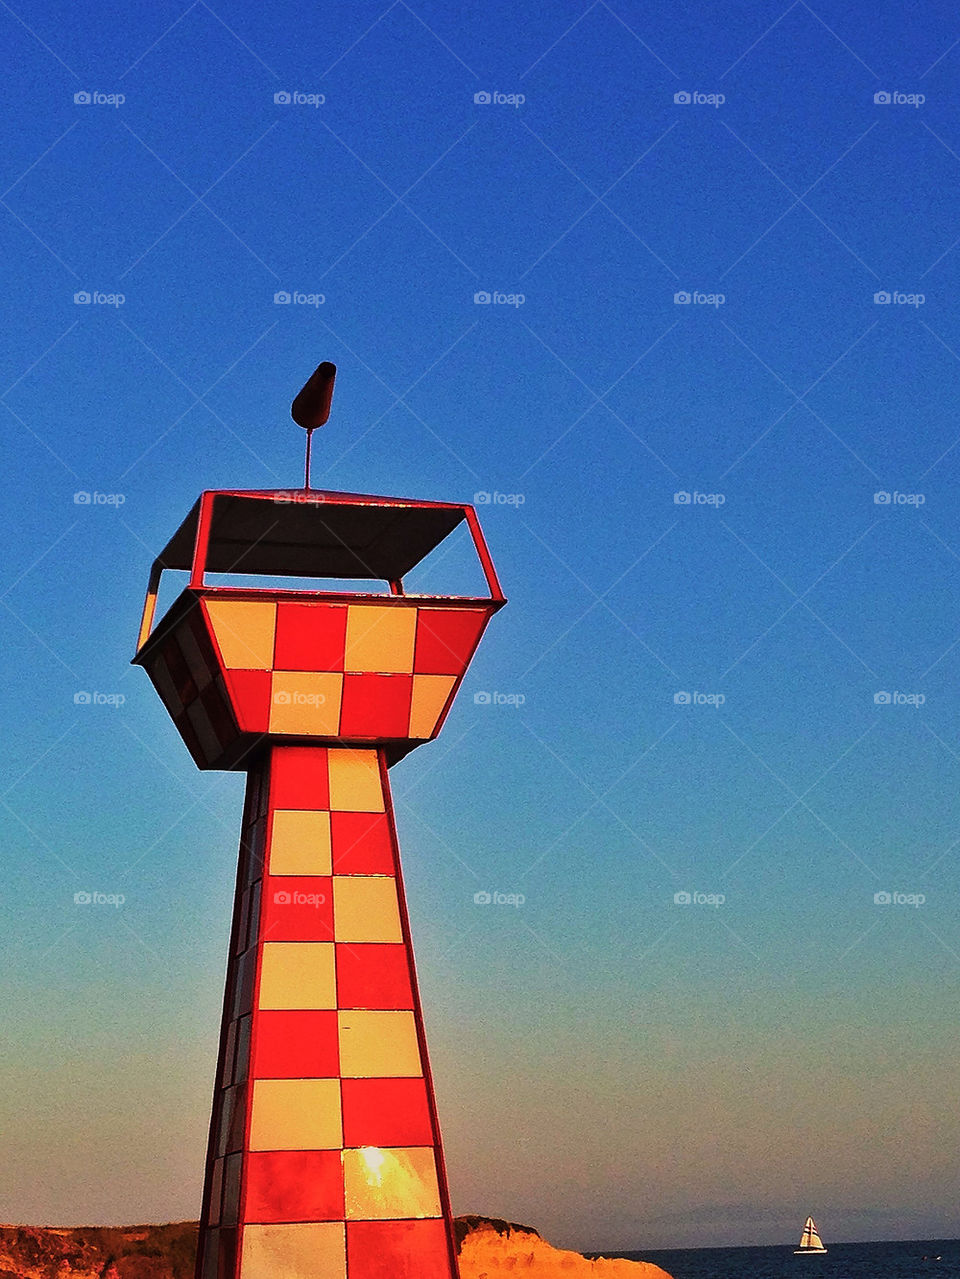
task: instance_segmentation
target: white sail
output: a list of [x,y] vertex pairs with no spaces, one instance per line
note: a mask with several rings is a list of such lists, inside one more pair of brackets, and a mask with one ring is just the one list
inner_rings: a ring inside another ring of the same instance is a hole
[[804,1225],[799,1247],[796,1251],[797,1253],[812,1252],[827,1252],[823,1244],[812,1216],[808,1216]]

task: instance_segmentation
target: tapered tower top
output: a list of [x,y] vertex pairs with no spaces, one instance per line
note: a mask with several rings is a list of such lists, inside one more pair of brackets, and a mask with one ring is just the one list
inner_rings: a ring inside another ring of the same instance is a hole
[[[474,508],[470,505],[304,488],[281,490],[209,490],[201,494],[152,565],[134,662],[146,669],[200,768],[248,768],[264,742],[297,739],[382,747],[390,763],[438,733],[487,622],[505,602]],[[407,594],[403,578],[464,523],[487,584],[485,595]],[[329,414],[332,379],[322,364],[295,401],[295,419],[311,433]],[[165,571],[189,572],[188,584],[154,627],[161,580]]]

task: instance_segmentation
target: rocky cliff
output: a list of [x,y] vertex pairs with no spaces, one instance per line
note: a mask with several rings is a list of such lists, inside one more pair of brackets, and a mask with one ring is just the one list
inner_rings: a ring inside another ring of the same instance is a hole
[[[15,1226],[0,1226],[0,1279],[193,1279],[197,1232],[197,1223],[179,1223],[157,1226],[66,1228]],[[462,1279],[495,1279],[502,1274],[521,1275],[534,1279],[671,1279],[665,1272],[653,1265],[615,1260],[590,1261],[574,1253],[554,1249],[532,1228],[501,1220],[469,1215],[455,1219]]]

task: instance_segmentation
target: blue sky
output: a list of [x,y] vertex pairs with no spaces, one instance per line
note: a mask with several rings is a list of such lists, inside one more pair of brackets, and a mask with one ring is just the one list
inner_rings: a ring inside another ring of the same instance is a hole
[[[302,435],[288,420],[288,402],[320,358],[340,366],[334,414],[315,443],[315,483],[345,489],[477,502],[510,605],[494,620],[440,741],[413,754],[392,776],[455,1209],[529,1220],[558,1243],[595,1249],[791,1241],[812,1210],[828,1239],[956,1236],[958,974],[960,426],[958,22],[953,7],[831,4],[439,3],[93,6],[21,0],[0,13],[9,49],[0,231],[8,314],[0,356],[7,489],[0,514],[5,885],[0,895],[7,1032],[0,1069],[4,1140],[0,1219],[56,1223],[184,1218],[198,1212],[243,779],[197,772],[142,673],[129,667],[149,563],[203,487],[288,487],[300,482]],[[77,890],[125,896],[121,908],[76,908]],[[479,889],[524,895],[521,908],[474,905]],[[123,704],[74,704],[82,690]],[[456,545],[444,570],[466,568]]]

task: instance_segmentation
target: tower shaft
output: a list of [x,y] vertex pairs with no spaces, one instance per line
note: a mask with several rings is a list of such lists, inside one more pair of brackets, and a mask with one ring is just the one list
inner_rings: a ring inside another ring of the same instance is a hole
[[384,751],[333,746],[269,744],[249,772],[204,1192],[197,1277],[207,1279],[457,1279],[456,1249],[401,875]]

